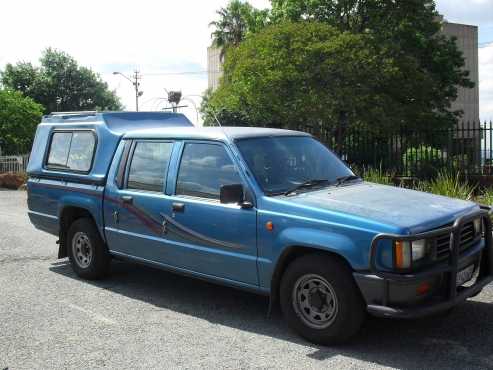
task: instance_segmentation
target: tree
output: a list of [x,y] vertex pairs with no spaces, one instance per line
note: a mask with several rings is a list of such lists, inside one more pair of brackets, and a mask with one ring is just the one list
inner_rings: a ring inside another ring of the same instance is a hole
[[263,28],[267,22],[268,10],[259,10],[252,7],[249,3],[238,0],[231,0],[228,4],[226,8],[222,8],[218,10],[219,20],[210,23],[215,29],[212,35],[214,46],[221,49],[221,58],[223,58],[228,47],[235,47],[239,45],[249,33],[254,33]]
[[6,154],[16,154],[29,152],[33,141],[36,128],[40,121],[42,114],[43,107],[32,100],[31,98],[25,97],[19,92],[14,91],[0,90],[0,139],[2,139],[2,152]]
[[235,110],[230,110],[225,107],[220,107],[217,111],[215,107],[209,102],[213,95],[213,91],[210,89],[208,89],[204,92],[200,108],[200,111],[202,115],[203,121],[203,126],[217,126],[219,125],[244,127],[245,126],[249,126],[251,123],[248,118],[243,112]]
[[[304,21],[296,23],[286,22],[271,26],[249,37],[236,48],[230,51],[226,60],[224,79],[218,90],[206,98],[204,111],[226,112],[226,117],[240,117],[240,121],[248,125],[303,129],[310,125],[316,131],[320,129],[335,130],[345,121],[375,127],[377,122],[384,126],[403,116],[387,115],[387,109],[394,98],[387,93],[386,86],[397,72],[392,60],[384,57],[369,43],[368,36],[342,32],[325,23]],[[231,125],[227,120],[222,125]]]
[[89,69],[81,66],[70,56],[63,52],[49,48],[44,51],[40,60],[40,67],[35,67],[31,63],[21,62],[14,65],[8,63],[1,75],[1,82],[5,88],[19,91],[42,105],[45,113],[60,111],[103,110],[121,110],[121,104],[115,92],[109,90],[107,84],[101,80],[100,76]]
[[286,20],[303,22],[313,20],[327,23],[343,31],[368,35],[368,40],[374,48],[379,49],[382,55],[393,60],[396,71],[392,76],[393,80],[385,86],[389,94],[394,97],[390,102],[395,111],[405,110],[408,114],[401,115],[406,120],[395,122],[406,124],[418,119],[432,126],[448,126],[455,123],[462,112],[449,110],[452,102],[457,99],[457,86],[473,88],[474,84],[468,78],[469,73],[463,69],[464,60],[454,41],[440,34],[441,27],[440,18],[435,6],[435,0],[408,0],[404,1],[386,0],[271,0],[273,22],[282,22]]

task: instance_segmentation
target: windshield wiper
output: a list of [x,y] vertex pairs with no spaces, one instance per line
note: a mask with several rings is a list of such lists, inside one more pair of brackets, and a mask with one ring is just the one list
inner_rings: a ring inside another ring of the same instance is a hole
[[351,181],[358,180],[362,179],[358,176],[354,175],[347,175],[349,176],[345,176],[337,178],[335,183],[337,187],[338,186],[342,185],[345,183]]
[[284,195],[289,195],[294,193],[301,189],[306,188],[310,188],[330,183],[330,181],[326,179],[312,179],[304,182],[285,192]]

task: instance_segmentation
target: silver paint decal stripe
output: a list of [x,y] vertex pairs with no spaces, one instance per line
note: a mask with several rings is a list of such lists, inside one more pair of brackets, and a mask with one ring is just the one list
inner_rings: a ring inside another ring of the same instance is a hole
[[[188,242],[183,242],[170,239],[156,237],[151,235],[141,234],[125,231],[109,227],[105,227],[105,230],[108,232],[130,236],[162,243],[163,241],[171,246],[176,246],[191,249],[203,251],[209,253],[218,253],[222,255],[235,256],[237,255],[235,251],[227,250],[222,250],[212,247],[203,246],[201,245],[191,244]],[[243,255],[242,258],[250,260],[256,260],[257,256]]]
[[31,214],[48,218],[56,220],[58,220],[58,217],[56,216],[51,215],[39,212],[32,211],[28,211],[29,214]]
[[171,224],[173,226],[179,230],[172,230],[172,232],[179,234],[184,234],[180,236],[193,239],[217,246],[230,249],[245,249],[245,247],[239,244],[227,242],[208,237],[202,234],[188,228],[167,215],[163,215],[167,223]]

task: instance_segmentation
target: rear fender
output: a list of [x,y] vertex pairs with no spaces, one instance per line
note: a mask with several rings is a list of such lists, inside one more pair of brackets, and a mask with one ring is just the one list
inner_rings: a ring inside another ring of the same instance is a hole
[[59,202],[58,212],[58,216],[61,223],[63,211],[69,207],[81,208],[89,212],[103,239],[105,241],[103,222],[102,211],[102,191],[97,197],[89,196],[81,194],[82,195],[67,195],[62,197]]
[[[101,211],[102,204],[98,202],[97,198],[91,197],[85,197],[78,195],[68,195],[59,200],[58,217],[60,225],[59,228],[59,247],[58,258],[63,258],[68,256],[67,252],[66,235],[71,224],[74,220],[83,217],[90,217],[95,224],[101,236],[103,241],[105,241]],[[73,214],[75,211],[76,215]]]

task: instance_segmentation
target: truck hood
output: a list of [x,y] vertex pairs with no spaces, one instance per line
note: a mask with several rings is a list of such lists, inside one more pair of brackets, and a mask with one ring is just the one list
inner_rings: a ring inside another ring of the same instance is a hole
[[287,202],[342,214],[347,214],[380,223],[397,227],[404,233],[418,233],[442,226],[452,222],[458,217],[479,208],[475,203],[402,188],[363,182],[359,183],[335,188],[326,188],[322,190],[308,192],[285,198]]

